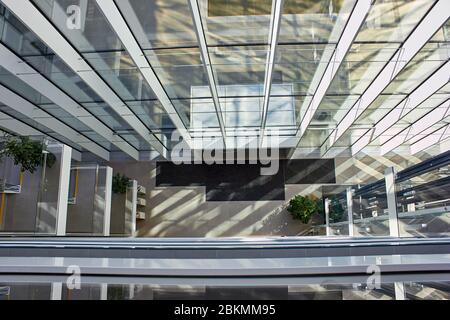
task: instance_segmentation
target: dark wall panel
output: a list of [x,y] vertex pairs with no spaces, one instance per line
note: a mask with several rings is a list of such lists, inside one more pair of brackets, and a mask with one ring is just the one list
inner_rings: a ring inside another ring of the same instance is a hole
[[209,201],[247,201],[270,200],[285,200],[284,183],[284,171],[282,166],[276,175],[266,176],[261,175],[261,165],[253,165],[247,164],[245,165],[219,165],[209,166],[206,188],[207,193],[205,198]]
[[190,164],[176,165],[170,162],[159,162],[157,168],[156,186],[206,186],[206,201],[247,201],[270,200],[285,200],[285,184],[305,184],[336,183],[334,159],[302,159],[300,160],[281,160],[278,172],[274,175],[268,176],[261,175],[262,164],[244,164],[222,165]]
[[206,186],[206,178],[208,173],[206,171],[206,165],[198,164],[188,164],[176,165],[171,162],[158,162],[157,167],[156,186]]
[[284,187],[284,170],[282,166],[277,174],[272,176],[261,176],[261,170],[262,166],[258,164],[232,165],[212,165],[198,164],[176,165],[169,162],[158,163],[156,182],[156,186],[206,186],[206,197],[207,201],[247,201],[270,200],[285,200]]
[[328,183],[332,184],[336,183],[334,159],[298,159],[294,160],[287,160],[285,167],[285,184],[313,184]]

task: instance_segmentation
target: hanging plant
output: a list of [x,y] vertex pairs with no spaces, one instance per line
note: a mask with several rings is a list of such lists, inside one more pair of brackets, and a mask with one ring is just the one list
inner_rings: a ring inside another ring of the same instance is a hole
[[35,172],[37,168],[43,164],[44,157],[43,153],[47,153],[47,167],[51,168],[56,161],[56,157],[50,152],[46,151],[44,143],[34,140],[32,140],[28,137],[20,137],[6,136],[6,141],[1,152],[1,156],[11,157],[13,160],[15,165],[20,165],[21,172],[27,171],[31,173]]
[[118,173],[113,176],[112,185],[112,191],[115,193],[122,194],[126,193],[127,187],[129,186],[130,178],[126,177],[126,176],[119,173]]

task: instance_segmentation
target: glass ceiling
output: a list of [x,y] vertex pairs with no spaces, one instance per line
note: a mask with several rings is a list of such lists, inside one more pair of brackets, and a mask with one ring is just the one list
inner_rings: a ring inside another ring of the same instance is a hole
[[[428,93],[379,135],[372,136],[372,131],[382,119],[391,115],[418,92],[419,87],[449,62],[450,24],[447,17],[438,17],[440,11],[450,14],[450,2],[445,0],[375,0],[364,9],[365,0],[285,0],[277,12],[278,0],[104,0],[32,0],[26,10],[35,10],[39,16],[49,22],[47,33],[32,29],[30,19],[8,0],[0,8],[1,44],[23,63],[28,65],[88,112],[88,116],[100,122],[131,148],[140,151],[159,150],[154,146],[161,145],[168,150],[172,149],[171,135],[174,130],[186,130],[191,137],[201,130],[221,134],[222,118],[226,139],[233,139],[239,130],[250,129],[261,134],[265,128],[277,129],[288,138],[287,147],[308,150],[352,149],[356,146],[380,147],[449,99],[448,80]],[[0,68],[0,83],[48,114],[60,120],[109,152],[123,151],[115,141],[109,141],[92,126],[61,106],[43,92],[33,88],[27,80],[6,67]],[[357,110],[365,93],[373,88],[383,70],[394,64],[401,70],[362,112],[351,119],[351,124],[332,144],[328,143],[336,128]],[[99,77],[99,88],[85,81],[86,68],[73,68],[70,55],[55,54],[55,42],[49,41],[54,28],[63,37],[61,41],[70,45]],[[438,20],[443,22],[432,31],[433,35],[406,61],[403,54],[408,39],[418,37],[417,29],[420,24]],[[13,105],[6,105],[1,102],[0,110],[17,119],[50,135],[51,131],[38,119],[32,119],[16,114]],[[103,84],[113,91],[127,112],[119,114],[100,90]],[[79,9],[80,28],[69,28],[68,19],[74,14],[69,9],[75,4]],[[144,57],[156,78],[152,78],[136,57]],[[431,124],[436,131],[450,122],[445,117]],[[300,133],[299,127],[313,109],[306,131]],[[119,13],[127,27],[110,18],[112,13]],[[151,135],[150,139],[137,130],[133,123],[144,127]],[[400,144],[408,146],[420,138],[414,137]],[[334,72],[332,77],[327,77],[330,67]],[[339,53],[343,56],[342,61],[335,60]],[[323,97],[317,92],[324,87]],[[79,151],[84,148],[72,143]],[[356,36],[347,39],[357,29]],[[431,129],[420,136],[432,133]],[[317,101],[317,108],[310,108]],[[262,120],[266,111],[267,121]],[[370,137],[363,144],[363,137]],[[342,44],[350,40],[347,47]]]

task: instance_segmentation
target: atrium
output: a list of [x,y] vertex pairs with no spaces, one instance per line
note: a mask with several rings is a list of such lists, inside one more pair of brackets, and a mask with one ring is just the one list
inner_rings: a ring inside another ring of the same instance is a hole
[[[450,299],[450,5],[449,0],[0,0],[0,299],[227,299],[231,297],[283,299]],[[83,290],[73,290],[57,279],[75,264],[98,278],[82,278]],[[367,268],[375,265],[387,273],[380,288],[366,287]],[[36,275],[54,273],[51,281],[18,280],[17,272]],[[120,282],[98,280],[113,269]],[[187,277],[174,289],[171,276]],[[393,275],[401,271],[408,274],[401,282]],[[423,270],[431,272],[428,278],[417,274]],[[137,283],[132,276],[143,276]]]

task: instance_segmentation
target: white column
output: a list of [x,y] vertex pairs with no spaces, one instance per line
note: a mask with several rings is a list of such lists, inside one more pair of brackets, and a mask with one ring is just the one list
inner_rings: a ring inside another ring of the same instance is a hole
[[67,213],[69,190],[70,177],[70,173],[72,153],[72,148],[68,146],[64,145],[62,147],[60,165],[60,179],[58,189],[57,209],[56,230],[56,236],[66,236]]
[[132,225],[131,233],[132,237],[135,237],[137,232],[136,220],[137,212],[137,204],[138,188],[138,184],[136,180],[133,180],[132,183],[132,204],[131,227]]
[[329,200],[327,197],[324,202],[325,217],[326,231],[326,236],[330,236],[331,234],[331,230],[329,224]]
[[111,214],[112,191],[112,187],[113,169],[110,167],[106,167],[106,172],[105,193],[105,199],[104,197],[105,205],[104,216],[103,231],[103,235],[106,236],[110,236]]
[[353,237],[354,235],[353,215],[353,200],[352,187],[348,187],[347,190],[346,195],[347,201],[348,221],[349,232],[349,236]]
[[395,237],[399,237],[399,228],[397,212],[396,206],[395,183],[395,171],[394,167],[387,167],[385,172],[386,195],[388,208],[389,218],[389,224],[390,236]]

